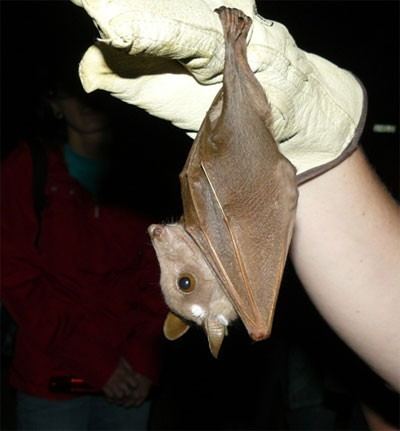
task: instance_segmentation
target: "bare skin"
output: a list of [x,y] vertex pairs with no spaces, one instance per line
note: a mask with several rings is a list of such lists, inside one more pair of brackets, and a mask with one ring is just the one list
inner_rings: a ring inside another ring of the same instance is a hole
[[129,363],[122,357],[117,367],[103,388],[104,393],[109,401],[126,407],[139,406],[145,401],[148,396],[153,383],[145,376],[133,370]]
[[363,413],[366,420],[371,431],[398,431],[398,427],[387,422],[384,418],[379,415],[374,411],[367,407],[368,406],[363,405],[362,408]]
[[357,150],[354,154],[334,169],[301,186],[294,237],[292,242],[291,255],[299,276],[306,290],[318,309],[330,325],[346,343],[358,353],[362,359],[394,388],[400,391],[400,237],[399,208],[368,164],[361,150]]

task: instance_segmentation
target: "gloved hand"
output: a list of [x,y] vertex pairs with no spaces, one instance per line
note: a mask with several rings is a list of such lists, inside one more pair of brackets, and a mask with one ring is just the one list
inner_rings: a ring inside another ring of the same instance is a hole
[[221,85],[224,62],[224,42],[221,24],[214,9],[222,5],[239,8],[254,20],[248,43],[248,58],[250,66],[263,87],[272,108],[272,130],[282,152],[296,167],[300,182],[323,172],[338,163],[355,148],[365,117],[365,99],[362,86],[353,75],[318,56],[302,51],[282,24],[264,19],[256,13],[254,0],[72,0],[85,8],[99,29],[101,37],[98,43],[87,50],[80,64],[80,74],[83,86],[87,92],[101,89],[126,102],[144,109],[153,115],[165,119],[194,136]]

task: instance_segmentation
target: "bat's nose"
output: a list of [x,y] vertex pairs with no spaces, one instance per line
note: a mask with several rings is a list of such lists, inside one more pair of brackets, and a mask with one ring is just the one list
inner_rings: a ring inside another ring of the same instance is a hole
[[148,232],[151,238],[160,238],[163,231],[163,227],[161,225],[153,224],[148,227]]

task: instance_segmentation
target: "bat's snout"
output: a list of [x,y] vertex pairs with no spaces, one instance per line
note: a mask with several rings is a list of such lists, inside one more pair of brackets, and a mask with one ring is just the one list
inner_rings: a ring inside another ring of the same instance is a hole
[[148,227],[148,232],[152,240],[153,239],[160,239],[163,232],[164,228],[162,225],[154,224],[153,224]]

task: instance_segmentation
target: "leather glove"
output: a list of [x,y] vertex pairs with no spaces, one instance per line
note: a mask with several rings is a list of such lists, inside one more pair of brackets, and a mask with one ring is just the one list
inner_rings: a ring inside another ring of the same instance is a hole
[[248,39],[248,60],[251,68],[264,88],[272,110],[272,131],[283,153],[296,167],[300,183],[327,170],[341,161],[356,147],[365,119],[366,98],[362,85],[351,73],[316,55],[308,53],[298,48],[285,26],[258,16],[253,0],[72,0],[83,7],[92,18],[100,32],[99,42],[89,48],[80,64],[80,77],[86,92],[101,89],[126,102],[137,106],[160,118],[168,120],[194,137],[213,99],[221,86],[224,61],[224,41],[221,23],[214,9],[222,5],[239,8],[252,18],[253,23]]

